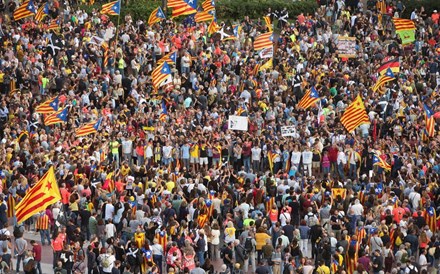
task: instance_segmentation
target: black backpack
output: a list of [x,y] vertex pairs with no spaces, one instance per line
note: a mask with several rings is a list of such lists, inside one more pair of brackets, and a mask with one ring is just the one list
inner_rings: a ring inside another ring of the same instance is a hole
[[14,226],[13,235],[15,238],[19,238],[23,236],[23,231],[22,226]]
[[248,253],[252,252],[253,249],[252,238],[248,237],[245,239],[244,248]]
[[291,266],[293,266],[289,263],[285,263],[284,265],[283,274],[290,274],[291,272]]

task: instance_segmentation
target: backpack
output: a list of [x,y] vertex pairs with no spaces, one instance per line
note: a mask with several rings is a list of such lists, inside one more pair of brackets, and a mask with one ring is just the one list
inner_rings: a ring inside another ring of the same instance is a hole
[[244,248],[248,253],[252,252],[253,249],[252,238],[249,237],[245,239]]
[[354,245],[349,245],[347,253],[349,257],[350,258],[354,258],[356,253],[356,250]]
[[291,266],[293,266],[289,263],[285,263],[284,265],[283,274],[290,274],[291,272]]
[[225,247],[221,249],[220,252],[220,258],[223,259],[225,258],[225,248],[228,248],[226,247]]
[[409,266],[408,265],[409,271],[410,269],[409,274],[418,274],[418,270],[417,267],[416,267],[413,265]]
[[110,262],[109,257],[108,255],[104,255],[104,256],[101,262],[103,268],[107,268],[110,267],[111,263]]

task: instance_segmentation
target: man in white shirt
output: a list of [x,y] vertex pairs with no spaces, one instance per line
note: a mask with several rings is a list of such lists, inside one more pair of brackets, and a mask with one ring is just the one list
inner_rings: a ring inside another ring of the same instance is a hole
[[163,154],[163,164],[166,166],[168,166],[172,159],[172,151],[173,147],[172,147],[170,142],[168,141],[166,145],[162,148]]
[[339,148],[339,151],[337,157],[338,172],[341,179],[341,180],[345,180],[344,168],[347,163],[347,158],[345,152],[341,149],[343,148]]
[[123,159],[131,164],[132,155],[133,145],[132,140],[131,140],[128,138],[123,138],[122,142],[121,143],[122,147]]
[[256,172],[260,171],[261,157],[261,153],[262,149],[256,144],[253,148],[252,146],[251,152],[252,168],[254,172]]
[[363,205],[360,203],[359,199],[356,199],[354,205],[351,206],[350,211],[352,216],[351,221],[351,232],[353,232],[356,230],[357,222],[360,221],[364,211]]
[[307,176],[311,177],[312,175],[312,162],[313,154],[310,150],[309,147],[306,147],[304,151],[302,153],[302,159],[304,175]]
[[296,147],[291,153],[291,169],[295,170],[294,171],[294,172],[298,171],[299,166],[301,158],[301,153]]

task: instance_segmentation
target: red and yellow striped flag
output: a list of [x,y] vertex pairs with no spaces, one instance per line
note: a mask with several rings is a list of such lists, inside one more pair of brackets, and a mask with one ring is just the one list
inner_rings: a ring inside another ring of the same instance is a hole
[[393,18],[393,22],[395,26],[395,30],[398,31],[412,30],[416,30],[416,28],[415,24],[412,20],[408,19],[397,18]]
[[25,196],[16,206],[16,213],[17,223],[22,223],[30,217],[37,213],[46,209],[46,207],[51,205],[61,200],[61,196],[55,176],[54,167],[50,167],[49,169],[39,181]]
[[341,122],[347,130],[349,133],[353,132],[356,128],[363,124],[368,123],[370,123],[370,121],[363,102],[361,97],[359,94],[354,101],[347,108],[341,118]]
[[272,31],[259,35],[261,36],[256,37],[254,43],[254,50],[257,51],[267,48],[269,48],[273,46],[273,33]]

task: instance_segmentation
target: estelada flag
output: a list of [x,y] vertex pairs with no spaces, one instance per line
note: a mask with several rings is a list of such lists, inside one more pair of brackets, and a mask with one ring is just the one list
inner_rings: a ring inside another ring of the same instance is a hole
[[400,65],[398,57],[387,61],[381,64],[377,71],[380,75],[385,75],[389,68],[394,73],[399,73],[400,69]]
[[366,123],[370,123],[369,117],[366,111],[364,104],[359,94],[354,101],[348,106],[341,118],[341,122],[347,130],[351,134],[355,129],[361,125]]
[[336,197],[341,196],[342,199],[345,199],[346,195],[346,189],[342,188],[332,188],[332,195],[333,199],[338,198]]
[[28,219],[28,218],[41,211],[43,211],[49,206],[61,200],[61,196],[55,176],[53,165],[49,169],[33,188],[32,187],[22,200],[15,206],[16,212],[17,223],[21,223]]
[[254,45],[254,49],[255,51],[262,50],[262,49],[269,48],[273,46],[273,32],[268,32],[263,34],[262,34],[255,38]]
[[313,86],[312,88],[308,90],[301,100],[299,101],[298,106],[299,107],[303,109],[307,109],[311,107],[317,103],[320,99],[318,92]]
[[59,98],[58,97],[54,97],[44,102],[36,107],[35,110],[36,113],[45,114],[49,114],[58,111]]

